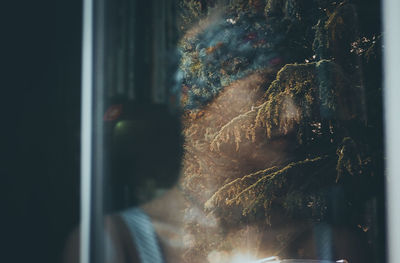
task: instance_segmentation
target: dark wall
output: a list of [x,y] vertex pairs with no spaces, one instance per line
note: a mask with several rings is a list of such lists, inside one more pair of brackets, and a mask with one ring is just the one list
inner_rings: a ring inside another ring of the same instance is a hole
[[66,236],[78,221],[79,211],[79,156],[81,37],[82,5],[81,0],[53,0],[27,1],[13,1],[2,8],[2,46],[2,53],[1,104],[3,113],[1,138],[2,160],[1,168],[2,188],[1,193],[5,202],[0,216],[5,222],[2,226],[1,234],[3,241],[0,257],[0,262],[58,262]]

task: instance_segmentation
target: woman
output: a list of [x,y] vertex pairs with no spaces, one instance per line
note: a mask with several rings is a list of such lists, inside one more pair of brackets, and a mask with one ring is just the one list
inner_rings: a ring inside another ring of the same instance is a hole
[[[272,256],[286,258],[338,260],[346,258],[350,262],[373,262],[368,253],[367,236],[369,226],[365,221],[363,208],[366,199],[370,198],[369,186],[374,169],[366,138],[359,135],[366,130],[365,104],[362,86],[359,54],[348,52],[358,36],[354,21],[356,14],[353,4],[328,1],[306,4],[301,1],[288,0],[284,1],[234,1],[224,4],[208,3],[207,8],[192,1],[183,1],[183,28],[187,29],[179,44],[182,58],[177,76],[180,81],[176,91],[183,108],[184,153],[182,175],[177,185],[160,197],[144,205],[106,218],[109,237],[107,254],[111,262],[244,262]],[[193,17],[199,18],[197,22],[190,21]],[[356,193],[352,190],[356,187],[360,190]]]

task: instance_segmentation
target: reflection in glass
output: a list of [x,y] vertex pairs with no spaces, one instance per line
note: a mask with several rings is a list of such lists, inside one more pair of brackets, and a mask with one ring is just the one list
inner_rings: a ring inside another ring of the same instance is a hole
[[[183,0],[179,1],[155,1],[131,4],[122,1],[109,10],[115,10],[113,18],[121,22],[119,37],[110,39],[108,108],[104,117],[109,158],[107,183],[108,211],[115,213],[106,217],[106,228],[109,235],[107,257],[114,262],[207,262],[211,263],[238,262],[380,262],[383,250],[382,199],[381,81],[380,77],[381,35],[379,25],[379,8],[370,2],[317,0],[313,1],[289,0],[274,0],[202,1]],[[118,55],[120,51],[127,51],[126,55]]]
[[[376,98],[365,95],[380,94],[377,88],[366,82],[363,72],[378,66],[373,61],[379,57],[380,35],[360,36],[357,17],[359,7],[356,3],[329,1],[310,2],[294,1],[243,1],[209,3],[205,12],[193,2],[185,1],[184,21],[193,20],[179,43],[182,56],[180,65],[181,87],[181,99],[184,109],[185,156],[180,188],[190,203],[185,211],[185,233],[189,244],[185,255],[188,261],[203,262],[205,257],[210,262],[230,262],[238,252],[267,257],[273,255],[296,258],[321,258],[326,259],[347,258],[352,262],[367,262],[368,241],[373,235],[371,229],[376,222],[376,206],[377,184],[382,177],[378,176],[381,146],[371,142],[376,135],[379,116],[368,116]],[[379,70],[373,76],[379,80]]]

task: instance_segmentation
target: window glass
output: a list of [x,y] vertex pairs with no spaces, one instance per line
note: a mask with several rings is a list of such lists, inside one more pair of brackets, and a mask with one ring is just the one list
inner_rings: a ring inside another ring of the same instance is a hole
[[276,262],[280,259],[293,259],[285,262],[359,262],[382,262],[384,258],[384,218],[381,74],[382,35],[380,25],[380,1],[288,0],[213,0],[123,1],[107,1],[106,15],[104,136],[105,148],[105,258],[107,262],[226,262]]

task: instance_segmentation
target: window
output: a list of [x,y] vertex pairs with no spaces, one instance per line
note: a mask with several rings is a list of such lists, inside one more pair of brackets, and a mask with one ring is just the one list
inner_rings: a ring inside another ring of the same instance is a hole
[[87,22],[94,21],[93,33],[88,26],[86,45],[84,64],[83,78],[87,93],[83,95],[83,166],[82,247],[81,259],[85,262],[132,262],[164,260],[170,262],[275,262],[292,259],[285,262],[306,262],[313,259],[322,262],[381,262],[385,260],[385,215],[382,80],[382,55],[383,39],[379,1],[350,1],[251,0],[225,1],[99,1],[85,7]]

